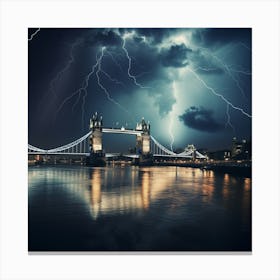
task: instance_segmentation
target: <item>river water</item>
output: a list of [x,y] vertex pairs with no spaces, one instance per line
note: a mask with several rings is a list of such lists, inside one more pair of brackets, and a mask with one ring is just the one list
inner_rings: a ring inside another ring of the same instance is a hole
[[110,166],[97,168],[81,166],[35,166],[28,169],[28,243],[29,251],[251,251],[251,179],[216,173],[195,168],[177,167],[160,167]]

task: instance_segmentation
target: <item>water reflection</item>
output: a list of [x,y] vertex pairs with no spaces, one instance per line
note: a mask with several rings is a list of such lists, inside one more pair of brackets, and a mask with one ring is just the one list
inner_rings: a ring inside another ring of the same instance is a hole
[[230,179],[229,174],[225,173],[227,174],[224,174],[224,180],[223,189],[222,193],[225,200],[227,200],[229,196],[229,189]]
[[201,194],[203,198],[202,197],[203,202],[208,203],[210,203],[212,199],[214,190],[214,183],[215,181],[214,172],[210,170],[211,171],[206,171],[206,172],[203,177],[202,183]]
[[223,200],[223,205],[228,205],[228,202],[233,194],[235,185],[243,185],[245,191],[250,193],[247,195],[242,195],[244,209],[248,209],[248,204],[250,200],[251,179],[246,178],[241,181],[227,174],[217,176],[213,171],[204,171],[197,169],[178,167],[116,167],[94,168],[81,167],[79,168],[62,168],[40,167],[38,168],[30,168],[29,173],[29,194],[32,199],[32,192],[42,184],[48,185],[48,192],[61,188],[76,198],[82,200],[89,210],[93,218],[96,219],[101,215],[138,212],[138,214],[145,213],[151,206],[161,202],[168,198],[170,208],[186,207],[188,203],[194,199],[199,199],[202,203],[207,204],[213,203],[213,199],[219,192],[218,185],[221,185]]
[[245,178],[244,181],[244,188],[246,191],[250,191],[251,189],[251,179],[247,178]]
[[59,166],[53,167],[42,166],[29,168],[28,214],[29,228],[29,250],[76,250],[80,251],[87,250],[191,250],[234,250],[239,251],[251,249],[251,179],[247,178],[234,177],[228,174],[220,174],[212,171],[180,167],[149,167],[121,166],[98,168],[68,166],[64,167]]
[[243,217],[242,222],[243,220],[243,225],[248,227],[247,222],[250,219],[251,215],[251,179],[247,178],[245,178],[244,181],[244,187],[242,195],[242,205]]
[[91,202],[92,212],[95,219],[98,215],[101,201],[101,171],[102,170],[98,169],[94,171],[96,172],[90,173],[91,181],[90,190],[91,188]]
[[141,182],[141,196],[144,210],[145,208],[146,210],[149,206],[150,202],[150,173],[148,172],[143,172]]

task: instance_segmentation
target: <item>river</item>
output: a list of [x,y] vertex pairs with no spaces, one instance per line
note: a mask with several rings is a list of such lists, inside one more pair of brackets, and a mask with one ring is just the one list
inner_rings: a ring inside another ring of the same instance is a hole
[[70,166],[34,166],[28,168],[28,251],[185,251],[251,251],[251,178],[244,178],[197,168],[175,167],[156,167],[114,166],[100,167]]

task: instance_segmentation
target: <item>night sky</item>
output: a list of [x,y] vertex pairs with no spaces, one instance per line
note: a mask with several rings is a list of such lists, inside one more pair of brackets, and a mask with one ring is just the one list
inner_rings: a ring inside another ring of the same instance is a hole
[[[96,111],[102,114],[105,127],[122,127],[135,128],[137,122],[144,118],[151,123],[151,133],[162,145],[174,150],[193,144],[198,148],[206,148],[210,150],[229,148],[233,137],[251,140],[251,97],[251,29],[241,28],[193,29],[145,28],[120,28],[77,29],[67,28],[30,28],[28,32],[28,120],[29,144],[45,149],[57,147],[68,143],[84,135],[89,129],[89,119]],[[135,137],[122,135],[104,135],[104,150],[109,151],[126,151],[135,144]]]

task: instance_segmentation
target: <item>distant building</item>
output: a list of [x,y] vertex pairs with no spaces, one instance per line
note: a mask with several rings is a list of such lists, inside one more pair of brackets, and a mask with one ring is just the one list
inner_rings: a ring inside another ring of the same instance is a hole
[[231,151],[229,150],[220,150],[218,151],[208,152],[208,155],[210,159],[217,160],[229,160],[231,156]]
[[224,160],[229,160],[231,157],[231,151],[227,150],[225,150],[224,153]]
[[251,141],[250,141],[243,139],[242,141],[238,141],[236,137],[234,137],[232,141],[232,146],[231,155],[232,159],[251,159]]

